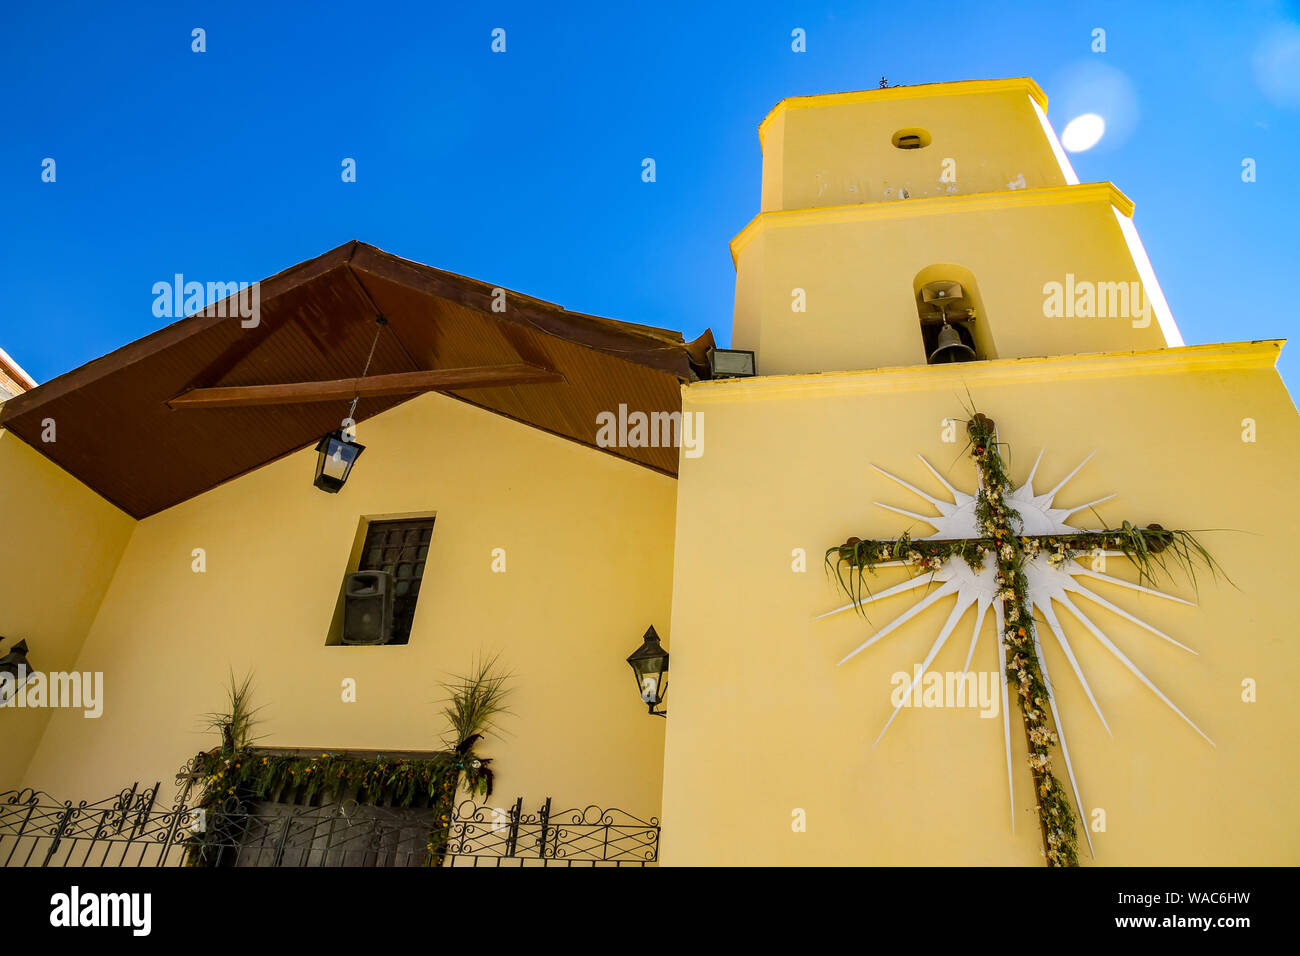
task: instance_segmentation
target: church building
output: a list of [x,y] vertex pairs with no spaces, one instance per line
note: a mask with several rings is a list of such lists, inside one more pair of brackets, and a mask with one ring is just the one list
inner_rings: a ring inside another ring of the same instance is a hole
[[[146,862],[233,865],[575,862],[675,865],[1296,865],[1300,833],[1291,823],[1300,706],[1288,688],[1300,674],[1286,541],[1299,524],[1300,418],[1275,368],[1282,340],[1185,346],[1133,223],[1134,203],[1112,183],[1080,183],[1052,128],[1039,85],[1020,77],[785,98],[758,126],[764,163],[758,212],[730,244],[737,279],[730,343],[584,314],[352,242],[261,281],[252,312],[239,292],[0,404],[0,863],[124,862],[149,826],[160,833]],[[387,806],[428,817],[413,852],[353,859],[331,834]],[[440,703],[463,677],[506,693],[489,733],[449,733]],[[136,830],[87,814],[84,828],[59,808],[80,801],[138,816]],[[234,812],[248,815],[215,851],[186,849]],[[60,840],[30,825],[48,810]]]

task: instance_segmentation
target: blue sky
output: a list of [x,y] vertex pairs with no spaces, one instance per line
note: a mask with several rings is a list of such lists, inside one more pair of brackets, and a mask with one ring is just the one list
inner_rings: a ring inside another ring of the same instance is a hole
[[[756,124],[784,96],[876,87],[882,75],[902,84],[1026,75],[1036,78],[1052,100],[1049,116],[1059,133],[1096,73],[1128,90],[1131,110],[1097,148],[1071,157],[1082,181],[1112,180],[1137,203],[1135,221],[1188,344],[1288,336],[1294,331],[1300,135],[1300,11],[1285,3],[1099,3],[1059,13],[1055,3],[720,3],[716,4],[162,3],[132,5],[6,4],[1,12],[0,279],[6,290],[0,345],[41,382],[156,329],[151,286],[179,272],[202,279],[260,279],[356,237],[399,255],[592,313],[729,339],[735,278],[726,245],[758,210],[760,163]],[[1300,342],[1279,363],[1294,395],[1300,377]],[[358,182],[341,183],[341,158],[357,158]],[[641,183],[641,159],[656,158],[658,182]],[[507,54],[489,51],[494,27],[507,30]],[[190,52],[192,28],[206,29],[207,53]],[[43,158],[57,160],[57,183],[40,182]],[[790,33],[807,31],[807,53],[791,53]],[[1245,157],[1257,161],[1257,182],[1241,182]],[[1106,30],[1106,53],[1090,51],[1097,27]]]

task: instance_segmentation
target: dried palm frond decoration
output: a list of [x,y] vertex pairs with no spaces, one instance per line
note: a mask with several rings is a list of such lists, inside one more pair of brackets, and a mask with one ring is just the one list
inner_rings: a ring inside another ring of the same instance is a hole
[[442,687],[449,692],[443,711],[452,732],[443,741],[456,753],[466,753],[479,739],[488,734],[501,735],[497,725],[498,718],[511,713],[505,706],[505,700],[509,693],[508,683],[512,675],[499,671],[497,654],[490,658],[482,658],[475,662],[470,673],[443,683]]
[[490,797],[494,785],[490,759],[474,753],[474,746],[487,733],[499,733],[496,720],[510,712],[503,707],[511,675],[498,671],[496,657],[477,661],[468,675],[456,676],[441,685],[450,692],[443,711],[451,727],[443,742],[449,748],[426,758],[394,757],[381,754],[372,758],[325,752],[308,756],[253,748],[251,732],[258,708],[252,708],[252,675],[237,683],[231,674],[227,710],[205,715],[208,727],[220,734],[220,745],[197,755],[192,762],[193,775],[200,781],[201,795],[195,808],[202,811],[205,827],[190,836],[188,866],[218,866],[223,849],[238,845],[240,821],[249,812],[249,804],[291,790],[307,801],[318,794],[370,804],[381,803],[405,807],[428,800],[435,814],[426,845],[425,865],[440,866],[445,856],[456,792],[462,784],[472,793]]
[[250,708],[252,681],[251,673],[246,674],[242,680],[237,683],[232,670],[229,674],[227,692],[227,710],[204,715],[207,722],[206,727],[217,732],[222,740],[221,751],[227,754],[248,748],[255,738],[251,734],[251,730],[258,721],[256,715],[260,708]]

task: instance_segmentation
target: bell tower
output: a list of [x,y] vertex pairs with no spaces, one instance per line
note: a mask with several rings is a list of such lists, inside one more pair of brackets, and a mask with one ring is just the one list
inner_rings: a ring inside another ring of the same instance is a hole
[[730,244],[737,275],[733,347],[755,350],[760,375],[838,371],[1049,355],[1149,349],[1183,344],[1131,219],[1134,204],[1110,183],[1080,184],[1046,117],[1046,96],[1032,79],[1023,78],[934,84],[782,99],[758,127],[764,158],[760,212]]

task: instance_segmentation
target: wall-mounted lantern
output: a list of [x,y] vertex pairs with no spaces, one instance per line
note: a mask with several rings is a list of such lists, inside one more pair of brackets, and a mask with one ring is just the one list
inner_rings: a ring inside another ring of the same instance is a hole
[[[8,677],[8,680],[0,680],[0,705],[7,704],[17,693],[27,680],[29,667],[27,642],[20,640],[11,645],[7,653],[0,657],[0,676]],[[5,638],[0,635],[0,643],[5,642]]]
[[351,442],[343,431],[339,430],[331,433],[322,438],[316,447],[318,455],[314,485],[321,490],[331,493],[337,493],[345,484],[356,460],[364,450],[364,446]]
[[637,689],[642,701],[647,704],[649,714],[666,718],[666,711],[656,711],[655,708],[663,703],[667,687],[666,675],[669,667],[669,654],[662,647],[655,629],[651,626],[644,635],[642,645],[626,659],[634,672],[637,683]]

